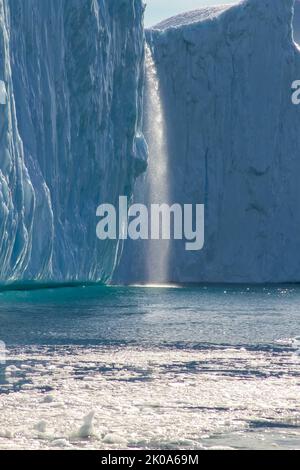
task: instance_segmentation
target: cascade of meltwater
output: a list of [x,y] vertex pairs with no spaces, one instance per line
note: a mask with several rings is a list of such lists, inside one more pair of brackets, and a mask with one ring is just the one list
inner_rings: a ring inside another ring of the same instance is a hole
[[[144,130],[149,148],[149,165],[146,179],[147,187],[147,204],[150,208],[151,204],[169,204],[169,194],[170,190],[169,185],[168,170],[169,164],[167,146],[166,129],[158,76],[156,66],[149,46],[146,46],[146,75]],[[169,277],[168,269],[169,265],[170,240],[149,240],[145,261],[147,281],[157,283],[166,282]]]
[[[146,173],[138,179],[134,192],[134,203],[146,205],[150,217],[152,204],[169,204],[170,187],[168,174],[169,168],[165,122],[157,69],[149,45],[146,45],[146,55],[145,66],[146,70],[144,98],[144,121],[143,130],[148,146],[149,154],[148,167]],[[169,268],[170,240],[151,240],[151,222],[149,218],[149,239],[136,241],[126,240],[120,266],[114,281],[129,284],[157,285],[166,283],[170,279]]]

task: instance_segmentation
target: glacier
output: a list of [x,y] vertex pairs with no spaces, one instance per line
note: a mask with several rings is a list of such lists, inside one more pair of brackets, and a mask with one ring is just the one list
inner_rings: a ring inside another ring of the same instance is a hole
[[294,9],[293,31],[294,40],[298,43],[296,44],[300,44],[300,0],[295,0]]
[[147,148],[142,132],[142,111],[144,68],[144,38],[143,19],[144,7],[141,0],[0,0],[0,81],[2,88],[3,102],[0,106],[0,283],[33,281],[46,282],[105,282],[110,278],[122,251],[118,241],[100,242],[96,236],[96,209],[101,202],[115,203],[120,195],[131,196],[135,179],[146,168]]
[[[158,79],[165,132],[165,164],[168,168],[167,177],[160,183],[168,189],[168,203],[205,204],[205,246],[202,251],[191,253],[185,252],[184,241],[176,241],[156,248],[156,257],[164,256],[167,267],[162,275],[146,241],[125,246],[124,260],[116,274],[116,281],[127,283],[154,282],[159,274],[159,282],[210,282],[247,283],[300,282],[300,262],[298,258],[300,251],[300,132],[300,108],[291,103],[291,83],[300,79],[300,50],[293,38],[294,0],[245,0],[235,5],[207,8],[173,17],[147,31],[147,40],[155,66]],[[160,166],[158,154],[154,145],[149,142],[149,169],[154,168],[138,184],[135,199],[143,198],[150,204],[153,200],[142,194],[142,188],[153,185],[155,169]],[[299,38],[299,2],[295,4],[295,39]],[[129,273],[127,268],[131,258],[137,260]],[[149,136],[149,126],[146,118],[144,133]],[[145,270],[145,257],[152,268]]]

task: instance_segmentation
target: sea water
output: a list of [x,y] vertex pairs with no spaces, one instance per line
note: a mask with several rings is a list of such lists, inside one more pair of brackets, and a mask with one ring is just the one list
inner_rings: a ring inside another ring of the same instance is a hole
[[89,449],[291,449],[300,448],[300,340],[300,286],[224,286],[78,287],[73,288],[9,291],[0,292],[0,340],[5,346],[5,360],[0,363],[0,449],[84,448]]

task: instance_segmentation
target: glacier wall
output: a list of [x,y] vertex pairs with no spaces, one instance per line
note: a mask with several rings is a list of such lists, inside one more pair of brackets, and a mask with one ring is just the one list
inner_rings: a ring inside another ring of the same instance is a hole
[[0,81],[4,82],[6,90],[6,105],[0,105],[0,282],[37,280],[46,282],[105,281],[110,278],[119,255],[120,248],[117,241],[100,242],[96,237],[96,209],[101,202],[116,203],[120,194],[131,196],[135,178],[146,168],[147,149],[141,130],[144,58],[143,6],[141,0],[0,0]]
[[[205,234],[205,246],[202,252],[186,252],[182,241],[172,242],[165,281],[182,282],[231,282],[238,283],[289,282],[300,281],[300,183],[300,108],[291,103],[291,83],[300,78],[300,52],[293,40],[292,21],[294,0],[246,0],[234,6],[207,8],[175,17],[165,21],[147,33],[157,70],[165,119],[167,146],[169,201],[180,203],[204,203],[206,207]],[[126,282],[155,281],[145,275],[143,267],[137,267],[129,280],[120,267],[120,279]],[[127,256],[139,248],[129,246]],[[150,153],[150,166],[157,155]]]
[[293,27],[294,39],[297,43],[299,46],[300,42],[300,0],[295,0],[294,9],[294,16]]

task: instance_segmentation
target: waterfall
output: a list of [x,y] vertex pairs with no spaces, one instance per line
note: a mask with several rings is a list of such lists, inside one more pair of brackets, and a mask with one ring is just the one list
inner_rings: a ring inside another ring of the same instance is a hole
[[[143,132],[148,143],[149,157],[147,173],[138,179],[134,193],[134,203],[145,204],[151,214],[151,204],[169,204],[169,167],[164,112],[160,92],[160,88],[157,70],[150,47],[146,44],[146,69],[144,101],[144,125]],[[129,284],[163,284],[169,281],[169,262],[170,240],[150,240],[126,241],[120,265],[115,274],[114,281]],[[149,237],[150,235],[150,223],[149,225]]]
[[[144,129],[149,148],[149,165],[146,180],[146,184],[147,204],[150,210],[151,204],[169,204],[169,183],[168,170],[169,166],[167,144],[165,120],[164,113],[160,91],[160,86],[156,67],[150,47],[146,45],[146,83]],[[149,240],[145,259],[146,267],[147,281],[152,282],[159,283],[168,281],[169,251],[170,253],[170,240]]]

